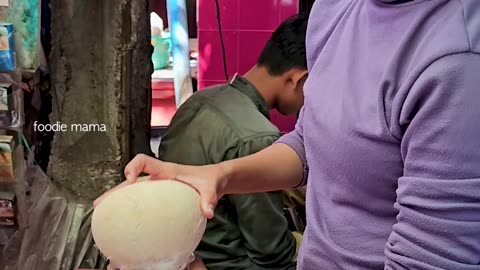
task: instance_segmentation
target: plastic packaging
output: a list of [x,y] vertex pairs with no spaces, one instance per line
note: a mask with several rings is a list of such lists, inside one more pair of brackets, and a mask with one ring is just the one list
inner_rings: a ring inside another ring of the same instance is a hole
[[[46,174],[31,160],[26,164],[26,184],[28,184],[28,198],[26,202],[28,210],[28,227],[15,230],[10,229],[0,230],[0,270],[66,270],[89,269],[107,269],[108,259],[102,255],[94,243],[91,231],[91,222],[93,210],[90,202],[78,201],[67,192],[52,183]],[[190,270],[188,265],[194,260],[193,254],[189,254],[179,265],[178,270]],[[170,268],[165,264],[141,268],[138,270],[177,270]],[[205,226],[207,220],[201,220],[198,226]]]
[[0,83],[0,128],[21,128],[24,122],[23,103],[23,91],[20,89],[14,89],[11,84]]
[[164,31],[164,24],[162,18],[154,12],[150,13],[151,29],[151,34],[152,38],[151,41],[154,51],[152,55],[152,59],[153,65],[155,70],[163,69],[168,67],[170,62],[170,56],[172,47],[170,35]]
[[15,33],[14,37],[15,41],[15,56],[16,68],[27,70],[36,70],[39,65],[40,32],[41,25],[40,21],[41,15],[41,10],[40,6],[41,0],[13,0],[8,7],[0,7],[0,21],[10,23],[15,26]]
[[[179,266],[175,266],[175,263],[163,263],[156,265],[138,268],[130,268],[128,269],[135,270],[188,270],[190,269],[189,265],[195,260],[195,256],[196,255],[192,254],[187,258],[189,259]],[[115,263],[110,263],[110,266],[114,268],[115,269],[122,269],[122,267],[114,264]]]
[[153,12],[151,13],[150,14],[151,33],[152,36],[162,36],[164,29],[164,25],[163,20],[157,13]]
[[9,72],[14,71],[16,67],[15,62],[14,29],[12,24],[8,23],[0,23],[0,72]]
[[27,203],[29,220],[28,227],[0,234],[1,243],[0,264],[0,270],[70,270],[82,268],[91,269],[106,269],[107,259],[102,256],[94,245],[91,235],[90,224],[92,209],[87,208],[91,206],[91,202],[78,202],[67,192],[54,185],[38,166],[34,165],[30,159],[27,167],[28,197]]
[[154,51],[152,55],[152,59],[153,65],[155,70],[163,69],[168,67],[170,62],[171,46],[171,39],[168,37],[152,36],[152,46],[154,47]]

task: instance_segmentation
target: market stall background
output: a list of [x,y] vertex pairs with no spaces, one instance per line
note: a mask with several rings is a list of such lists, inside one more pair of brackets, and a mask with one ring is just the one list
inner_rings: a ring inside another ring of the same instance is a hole
[[[17,62],[7,57],[14,69],[0,71],[0,90],[5,91],[8,116],[0,121],[0,133],[5,139],[0,138],[0,149],[6,149],[5,167],[13,170],[14,178],[0,179],[0,191],[6,190],[5,200],[14,202],[15,226],[0,227],[0,270],[67,270],[81,268],[105,269],[107,261],[95,247],[90,233],[91,201],[106,190],[122,181],[122,167],[137,153],[152,154],[157,148],[150,145],[151,125],[156,127],[155,116],[163,117],[159,126],[167,126],[176,109],[171,78],[171,67],[154,72],[151,63],[150,27],[148,23],[149,1],[143,0],[122,1],[112,0],[5,0],[9,7],[0,7],[0,18],[17,29],[8,39],[16,44],[8,47],[5,55],[16,54]],[[281,20],[299,11],[299,0],[277,1],[232,0],[221,2],[222,19],[228,73],[242,72],[255,61],[269,35]],[[214,1],[198,0],[198,26],[190,20],[189,28],[197,27],[189,45],[192,50],[192,77],[198,80],[198,89],[224,82],[221,53],[221,46],[214,5]],[[34,123],[47,124],[62,121],[69,123],[87,123],[93,120],[106,123],[108,132],[81,134],[34,130]],[[293,130],[295,117],[283,117],[272,111],[272,119],[284,133]],[[299,192],[301,202],[304,195]],[[267,9],[270,13],[260,12]],[[291,202],[298,201],[292,197]]]

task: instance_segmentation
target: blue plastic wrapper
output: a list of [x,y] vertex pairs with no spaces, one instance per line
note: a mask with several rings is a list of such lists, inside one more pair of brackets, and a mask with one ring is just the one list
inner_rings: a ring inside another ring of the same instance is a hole
[[16,67],[15,65],[14,34],[14,28],[12,24],[4,23],[0,23],[0,72],[7,72],[14,71]]

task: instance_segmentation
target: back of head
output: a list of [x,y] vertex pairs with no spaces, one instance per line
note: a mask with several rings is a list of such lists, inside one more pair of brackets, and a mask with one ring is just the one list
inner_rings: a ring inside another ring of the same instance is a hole
[[287,19],[276,29],[268,41],[257,61],[257,65],[261,67],[265,67],[271,75],[278,76],[294,68],[307,70],[307,67],[305,41],[308,18],[308,14],[298,14]]

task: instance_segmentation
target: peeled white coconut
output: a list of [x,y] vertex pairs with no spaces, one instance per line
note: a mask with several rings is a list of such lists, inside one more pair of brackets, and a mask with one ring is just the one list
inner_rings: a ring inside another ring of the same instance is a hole
[[200,196],[193,188],[177,181],[145,181],[130,185],[113,192],[102,201],[94,210],[91,226],[94,239],[100,251],[112,261],[119,265],[135,269],[175,270],[180,269],[187,263],[200,241],[204,233],[206,225],[206,219],[201,211]]

